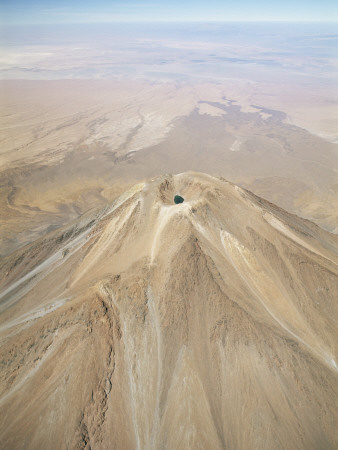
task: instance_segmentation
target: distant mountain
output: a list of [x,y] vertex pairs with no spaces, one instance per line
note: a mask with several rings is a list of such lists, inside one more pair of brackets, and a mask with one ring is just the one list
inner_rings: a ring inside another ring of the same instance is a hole
[[[337,310],[338,238],[310,222],[288,213],[274,205],[224,180],[197,173],[186,173],[174,176],[164,176],[136,186],[108,207],[47,236],[3,259],[1,263],[0,326],[1,353],[0,446],[5,449],[246,449],[333,449],[338,447],[337,422]],[[179,194],[185,201],[175,205],[174,196]]]

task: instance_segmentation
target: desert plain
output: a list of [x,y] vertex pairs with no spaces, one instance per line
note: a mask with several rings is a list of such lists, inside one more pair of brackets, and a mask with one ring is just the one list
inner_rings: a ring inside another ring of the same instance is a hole
[[1,84],[1,254],[6,254],[89,210],[111,200],[133,183],[157,175],[195,170],[226,178],[297,214],[310,219],[332,232],[337,231],[337,137],[338,93],[334,75],[338,71],[334,56],[334,36],[320,28],[311,32],[303,25],[287,28],[287,40],[283,39],[286,30],[255,24],[251,25],[198,26],[145,27],[89,28],[86,33],[66,28],[63,40],[57,39],[50,30],[40,30],[41,38],[38,42],[32,30],[8,35],[0,66]]

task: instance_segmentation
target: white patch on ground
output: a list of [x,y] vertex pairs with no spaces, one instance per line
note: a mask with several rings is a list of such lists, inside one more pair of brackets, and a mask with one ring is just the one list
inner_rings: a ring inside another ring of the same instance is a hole
[[146,184],[143,182],[133,186],[133,187],[120,196],[113,204],[104,214],[103,217],[105,217],[111,213],[138,192],[142,191]]
[[227,112],[226,111],[206,103],[200,103],[198,109],[199,114],[201,115],[220,116],[227,114]]
[[156,439],[159,432],[160,426],[160,398],[161,394],[162,372],[162,347],[161,326],[158,313],[156,310],[156,308],[152,292],[149,285],[147,291],[148,304],[149,312],[152,318],[152,322],[155,326],[156,333],[157,349],[157,358],[158,362],[157,373],[156,399],[156,403],[154,412],[153,427],[151,437],[151,448],[156,448]]
[[[148,313],[140,333],[135,332],[135,326],[137,322],[134,314],[130,310],[123,313],[122,327],[123,333],[123,341],[125,349],[124,356],[130,398],[131,412],[137,449],[154,449],[159,447],[156,445],[160,424],[160,398],[162,378],[162,361],[161,338],[161,326],[155,300],[149,286],[147,290],[148,306]],[[147,414],[143,413],[147,410]]]
[[[15,384],[7,391],[5,395],[2,396],[0,400],[0,404],[4,403],[7,399],[15,393],[22,387],[32,378],[51,356],[60,345],[55,338],[52,343],[48,348],[43,355],[41,359],[39,359],[33,367]],[[57,332],[53,335],[56,336]],[[63,340],[59,341],[63,343]]]
[[[68,258],[82,247],[85,243],[87,237],[94,225],[86,230],[44,261],[27,274],[9,286],[7,289],[0,293],[0,299],[11,293],[11,292],[17,289],[19,290],[14,294],[0,306],[0,312],[2,312],[21,298],[33,288],[40,281],[44,278],[57,267],[65,262]],[[63,253],[68,250],[67,254]]]
[[230,151],[235,152],[239,151],[240,149],[240,147],[242,143],[240,140],[236,139],[230,148]]
[[263,217],[270,225],[290,239],[308,250],[321,256],[325,258],[328,258],[312,246],[299,237],[280,221],[269,213],[264,213]]
[[51,303],[45,304],[42,308],[36,309],[19,317],[3,326],[0,326],[0,332],[4,331],[18,325],[32,321],[45,316],[50,313],[54,311],[66,303],[70,298],[66,298],[60,299]]
[[182,211],[186,213],[190,210],[190,206],[189,202],[185,202],[178,205],[173,205],[167,206],[165,205],[161,206],[158,214],[156,226],[156,232],[152,242],[152,245],[150,253],[150,264],[153,264],[157,253],[160,246],[160,242],[164,229],[173,216],[178,213],[182,212]]
[[272,117],[272,115],[264,112],[260,112],[260,115],[263,120],[266,120]]
[[135,135],[132,139],[128,146],[128,150],[138,151],[142,149],[151,145],[155,145],[163,141],[171,130],[173,126],[170,122],[168,124],[168,118],[163,115],[156,112],[150,112],[142,115],[142,124]]
[[199,223],[195,221],[192,221],[193,224],[196,230],[210,242],[212,242],[212,239],[210,234],[205,227],[204,227]]
[[72,282],[73,285],[75,283],[80,279],[88,272],[90,268],[94,266],[98,259],[103,257],[104,254],[109,246],[114,240],[115,237],[120,231],[123,227],[128,221],[138,205],[137,198],[133,204],[132,204],[124,215],[122,214],[118,215],[111,220],[109,224],[99,238],[95,247],[86,257],[86,261],[90,261],[83,267],[85,268],[76,275]]
[[136,345],[134,341],[133,334],[129,331],[128,327],[127,320],[124,320],[122,325],[125,350],[124,355],[125,362],[127,369],[127,374],[129,383],[130,395],[130,400],[132,421],[134,426],[134,431],[136,443],[136,449],[139,450],[141,449],[140,429],[138,421],[137,412],[137,397],[138,389],[137,384],[135,380],[135,376],[133,368],[134,366],[133,362],[135,358],[135,351]]

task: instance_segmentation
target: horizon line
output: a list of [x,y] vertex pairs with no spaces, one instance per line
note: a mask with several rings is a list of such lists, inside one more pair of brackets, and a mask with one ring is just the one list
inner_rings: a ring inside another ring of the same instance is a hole
[[104,21],[82,22],[78,21],[70,22],[45,22],[13,23],[0,23],[0,30],[7,27],[14,26],[33,26],[44,25],[48,26],[53,25],[91,25],[114,24],[120,23],[121,24],[150,23],[154,24],[159,23],[231,23],[304,23],[313,24],[338,23],[338,19],[315,20],[289,19],[267,19],[263,20],[247,19],[237,20],[239,19],[229,19],[225,20],[221,19],[191,19],[169,20],[164,19],[148,20],[140,20],[130,19],[128,20],[110,20]]

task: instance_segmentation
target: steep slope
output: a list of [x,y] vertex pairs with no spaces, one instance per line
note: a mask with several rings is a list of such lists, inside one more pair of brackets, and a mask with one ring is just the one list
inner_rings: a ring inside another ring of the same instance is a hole
[[[1,355],[0,411],[1,417],[1,444],[2,448],[183,449],[238,449],[333,448],[337,447],[337,306],[337,238],[308,221],[296,217],[226,181],[194,172],[173,176],[165,176],[134,187],[109,207],[46,237],[4,259],[1,266],[0,323]],[[174,204],[174,194],[182,195],[184,203]]]

